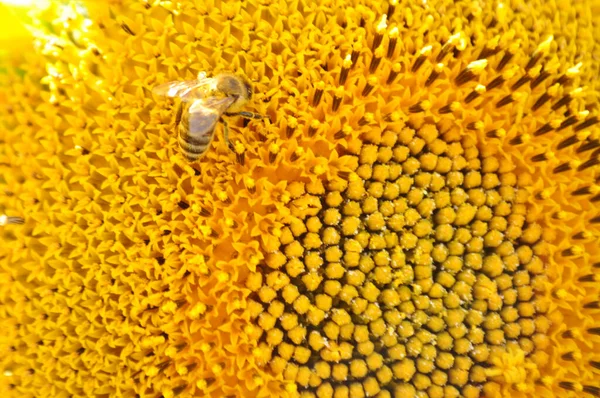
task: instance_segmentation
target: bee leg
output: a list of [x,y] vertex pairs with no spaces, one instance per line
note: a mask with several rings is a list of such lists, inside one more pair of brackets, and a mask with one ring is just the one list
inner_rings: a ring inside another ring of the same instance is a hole
[[175,125],[176,129],[177,127],[181,121],[183,110],[183,103],[184,102],[180,101],[177,109],[175,121]]
[[232,150],[234,149],[233,145],[230,143],[229,138],[229,129],[228,122],[224,119],[222,118],[220,119],[223,124],[224,140],[227,146]]
[[252,119],[259,119],[268,118],[268,116],[258,114],[253,112],[245,111],[239,111],[241,112],[231,113],[225,113],[225,115],[230,116],[241,116],[245,118]]

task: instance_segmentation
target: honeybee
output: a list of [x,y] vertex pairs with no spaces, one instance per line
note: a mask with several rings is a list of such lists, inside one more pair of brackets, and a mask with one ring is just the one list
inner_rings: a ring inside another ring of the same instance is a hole
[[231,116],[240,116],[252,119],[261,119],[265,117],[252,112],[240,110],[252,98],[253,90],[249,82],[242,77],[229,73],[219,74],[211,78],[207,77],[205,72],[199,72],[197,80],[185,81],[175,81],[161,84],[153,88],[153,93],[164,96],[181,98],[176,117],[175,124],[179,131],[178,142],[183,153],[189,162],[196,161],[205,154],[213,139],[216,126],[219,121],[223,121],[224,138],[227,146],[231,147],[229,140],[229,127],[227,121],[222,119],[222,115]]

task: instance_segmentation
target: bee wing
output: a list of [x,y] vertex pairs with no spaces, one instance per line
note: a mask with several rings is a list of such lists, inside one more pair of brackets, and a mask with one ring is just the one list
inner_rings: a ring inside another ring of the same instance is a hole
[[176,97],[192,89],[198,85],[198,80],[192,80],[190,81],[174,81],[165,83],[155,86],[152,90],[153,93],[161,96]]
[[215,127],[221,116],[226,110],[235,101],[235,97],[224,97],[222,98],[211,97],[197,100],[189,107],[189,134],[192,141],[204,141],[210,137]]
[[165,83],[155,86],[152,90],[153,94],[170,97],[179,97],[185,102],[190,102],[198,99],[203,98],[203,90],[196,90],[208,85],[213,80],[209,78],[201,78],[201,79],[185,81],[174,81]]

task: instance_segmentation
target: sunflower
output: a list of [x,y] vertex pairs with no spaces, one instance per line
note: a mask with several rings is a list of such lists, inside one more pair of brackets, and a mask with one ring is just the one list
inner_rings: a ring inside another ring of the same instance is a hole
[[[33,51],[4,58],[0,78],[0,218],[1,386],[10,396],[239,397],[507,397],[600,396],[599,233],[600,218],[598,101],[600,64],[598,5],[591,1],[452,1],[448,0],[146,1],[54,2],[33,12]],[[189,163],[179,151],[175,115],[179,100],[151,94],[156,84],[193,79],[199,74],[236,73],[251,82],[255,94],[246,109],[269,117],[255,121],[229,117],[231,149],[218,126],[211,146],[201,160]]]

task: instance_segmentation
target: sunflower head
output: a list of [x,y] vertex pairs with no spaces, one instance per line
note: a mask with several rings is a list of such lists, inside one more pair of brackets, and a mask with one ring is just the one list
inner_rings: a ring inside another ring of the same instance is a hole
[[[592,17],[597,7],[584,2],[328,1],[260,2],[143,1],[52,3],[33,20],[35,51],[15,68],[8,64],[0,74],[0,168],[0,256],[3,388],[20,395],[228,396],[391,397],[599,396],[598,251],[600,134],[598,128],[599,25]],[[252,97],[243,110],[269,116],[262,120],[229,119],[231,148],[226,145],[220,125],[204,158],[189,163],[178,149],[178,130],[173,122],[179,100],[159,98],[151,93],[157,84],[233,72],[244,78]]]

